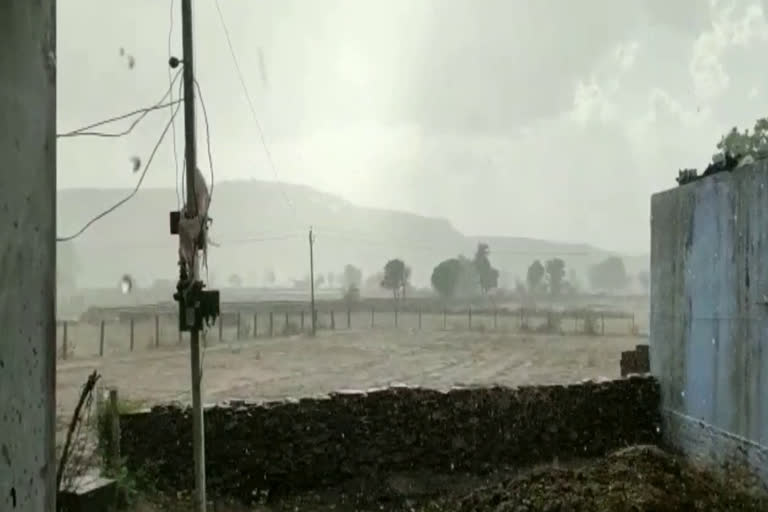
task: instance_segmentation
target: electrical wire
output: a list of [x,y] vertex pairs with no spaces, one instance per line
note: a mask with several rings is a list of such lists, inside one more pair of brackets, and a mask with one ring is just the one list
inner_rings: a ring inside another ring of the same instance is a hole
[[260,237],[253,237],[229,240],[222,242],[217,243],[213,246],[218,248],[223,245],[226,246],[246,244],[269,241],[278,241],[298,239],[304,238],[304,234],[288,234],[282,235]]
[[[77,232],[69,236],[56,238],[56,242],[65,242],[70,241],[78,237],[88,229],[92,225],[99,220],[114,211],[134,197],[140,188],[154,158],[171,125],[173,118],[170,119],[164,129],[151,152],[140,177],[133,190],[125,197],[106,210],[95,216],[89,221]],[[173,116],[174,118],[177,114],[180,106],[177,106]]]
[[[175,188],[177,200],[177,209],[181,210],[181,202],[179,186],[179,161],[178,156],[176,128],[174,119],[172,121],[172,133],[173,149],[175,169]],[[168,57],[170,63],[172,48],[172,39],[174,24],[174,8],[175,4],[174,0],[170,0],[170,5],[169,29],[167,41]],[[171,90],[170,99],[173,102],[173,95],[172,90],[173,84],[170,64],[167,68],[167,72],[169,85],[169,90]],[[169,107],[169,115],[173,118],[173,109]]]
[[[159,101],[155,105],[133,111],[129,113],[114,117],[68,132],[57,134],[57,138],[65,138],[77,136],[93,136],[110,138],[119,137],[129,134],[148,113],[157,110],[172,106],[181,102],[182,99],[163,103],[172,91],[173,83],[180,77],[181,69],[173,79],[169,88]],[[142,114],[132,122],[128,129],[121,132],[115,133],[93,132],[88,130],[137,115]]]
[[279,175],[270,150],[266,140],[264,132],[256,114],[256,110],[247,87],[242,71],[233,46],[229,31],[218,0],[216,0],[215,4],[224,34],[226,39],[239,81],[242,87],[244,93],[255,124],[270,167],[276,181],[282,185],[279,188],[284,199],[293,213],[296,219],[298,216],[295,206],[290,199],[285,191],[285,186],[280,181]]
[[203,112],[205,128],[206,128],[206,140],[207,152],[209,164],[209,168],[211,183],[209,194],[209,209],[212,202],[214,187],[214,171],[212,154],[211,150],[210,127],[206,108],[199,83],[195,78],[194,83],[197,90]]

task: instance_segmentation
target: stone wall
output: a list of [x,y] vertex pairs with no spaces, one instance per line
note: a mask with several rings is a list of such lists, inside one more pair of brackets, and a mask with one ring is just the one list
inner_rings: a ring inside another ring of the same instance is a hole
[[637,345],[633,351],[622,351],[620,361],[620,373],[622,377],[634,374],[644,374],[650,372],[649,346],[644,344]]
[[[234,404],[212,407],[206,411],[206,446],[208,485],[211,494],[249,500],[260,490],[297,491],[340,483],[350,478],[371,477],[401,471],[424,470],[446,473],[457,471],[479,473],[502,466],[523,466],[552,460],[594,456],[631,444],[656,443],[660,437],[659,390],[656,381],[647,376],[566,386],[463,388],[446,392],[402,387],[371,391],[333,394],[329,397],[261,404]],[[191,421],[188,409],[168,406],[121,416],[121,447],[129,470],[142,472],[159,490],[174,491],[192,489]]]

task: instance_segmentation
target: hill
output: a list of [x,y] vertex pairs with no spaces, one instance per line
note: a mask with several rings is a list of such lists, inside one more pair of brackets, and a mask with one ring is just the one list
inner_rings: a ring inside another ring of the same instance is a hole
[[[523,276],[530,261],[560,256],[583,277],[586,267],[607,256],[610,252],[583,244],[571,244],[525,238],[468,236],[455,229],[448,220],[400,212],[361,207],[341,198],[300,185],[285,185],[260,181],[217,182],[213,193],[211,238],[220,245],[209,249],[209,280],[215,285],[223,286],[233,274],[239,275],[245,284],[262,284],[269,271],[274,272],[278,283],[288,284],[308,274],[308,226],[313,225],[316,234],[315,255],[316,270],[320,273],[339,273],[347,262],[361,267],[366,275],[378,272],[389,257],[401,257],[412,267],[414,284],[427,285],[433,267],[443,259],[462,253],[471,257],[479,240],[490,244],[493,262],[510,281]],[[177,238],[169,234],[169,211],[177,209],[176,192],[172,189],[143,189],[130,201],[95,224],[72,244],[73,260],[61,263],[76,274],[77,287],[114,287],[123,274],[130,274],[141,288],[158,279],[175,279]],[[60,235],[70,235],[96,214],[126,195],[129,190],[107,189],[65,189],[58,192],[58,230]],[[648,256],[625,259],[631,273],[647,266]]]

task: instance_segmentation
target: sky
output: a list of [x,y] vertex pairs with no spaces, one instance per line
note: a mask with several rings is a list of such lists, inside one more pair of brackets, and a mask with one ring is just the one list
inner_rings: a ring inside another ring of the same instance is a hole
[[[305,184],[361,204],[447,218],[465,234],[520,236],[588,243],[623,252],[648,253],[651,194],[674,186],[679,168],[706,167],[721,136],[734,126],[749,127],[768,110],[766,53],[768,49],[768,0],[635,0],[592,0],[218,0],[249,95],[245,95],[214,0],[194,0],[195,70],[209,119],[211,148],[216,180],[261,179]],[[62,132],[156,103],[169,88],[168,55],[182,56],[179,0],[68,0],[57,3],[58,131]],[[137,179],[130,160],[135,155],[145,161],[169,120],[169,109],[150,114],[129,136],[110,139],[83,137],[58,139],[58,187],[133,187]],[[171,134],[156,155],[144,186],[173,186],[177,175]],[[207,171],[205,124],[198,104],[198,144],[200,167]],[[183,154],[182,115],[175,126],[178,154]],[[257,126],[263,129],[268,154]]]

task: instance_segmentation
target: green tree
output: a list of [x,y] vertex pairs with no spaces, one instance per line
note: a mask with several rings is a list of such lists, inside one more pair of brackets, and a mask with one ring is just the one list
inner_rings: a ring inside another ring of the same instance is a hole
[[726,135],[722,136],[716,147],[720,152],[716,155],[722,157],[726,152],[736,157],[736,155],[745,156],[749,155],[756,159],[760,158],[768,154],[768,118],[761,118],[756,120],[752,132],[747,128],[742,133],[737,127],[733,127]]
[[401,297],[405,298],[405,294],[411,271],[401,259],[392,259],[387,262],[384,268],[384,275],[381,282],[381,287],[392,291],[395,300]]
[[546,271],[544,265],[539,260],[535,260],[529,267],[527,271],[526,281],[528,288],[528,292],[532,295],[538,294],[541,290]]
[[565,278],[565,262],[559,258],[555,258],[547,261],[545,265],[545,269],[548,279],[549,291],[552,296],[557,297],[561,295]]
[[451,258],[439,263],[434,269],[431,276],[431,283],[434,290],[443,298],[449,298],[453,297],[456,291],[462,271],[462,265],[458,258]]
[[473,262],[478,276],[481,293],[485,295],[489,290],[498,286],[499,273],[497,269],[493,268],[490,262],[490,250],[488,244],[479,242]]
[[611,256],[594,265],[589,268],[588,276],[590,285],[594,290],[617,291],[625,289],[629,282],[629,278],[623,260],[619,257],[615,256]]

